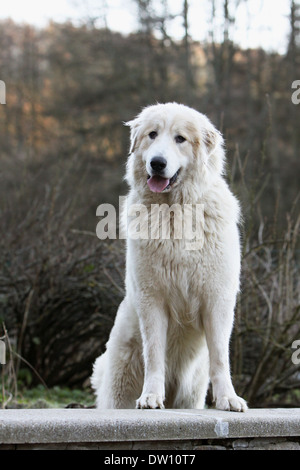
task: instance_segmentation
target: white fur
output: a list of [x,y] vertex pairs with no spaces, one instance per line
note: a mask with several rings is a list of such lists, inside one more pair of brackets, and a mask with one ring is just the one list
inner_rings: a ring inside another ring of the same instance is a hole
[[[146,107],[137,118],[127,124],[131,129],[131,151],[128,161],[126,178],[130,186],[128,204],[144,204],[149,210],[152,204],[204,204],[204,230],[202,246],[197,250],[186,250],[185,240],[174,239],[136,240],[128,239],[126,265],[126,295],[119,308],[105,353],[96,360],[91,381],[97,396],[97,407],[105,408],[203,408],[208,385],[211,379],[216,407],[223,410],[245,411],[247,406],[244,400],[236,395],[231,381],[229,363],[229,341],[232,329],[236,296],[239,289],[240,263],[240,248],[238,228],[239,214],[239,205],[223,178],[224,153],[222,136],[205,116],[190,108],[173,102]],[[152,156],[162,156],[167,160],[166,175],[170,179],[180,168],[180,173],[174,185],[162,193],[152,193],[147,184],[147,176],[151,171],[150,163]],[[175,138],[179,134],[187,139],[182,143],[176,143]],[[157,131],[157,137],[153,140],[148,137],[151,131]]]

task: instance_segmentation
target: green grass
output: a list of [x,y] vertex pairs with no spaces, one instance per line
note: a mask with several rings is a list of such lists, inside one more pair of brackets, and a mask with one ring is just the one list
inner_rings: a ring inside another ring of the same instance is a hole
[[18,391],[18,396],[11,399],[7,404],[7,408],[64,408],[69,405],[73,407],[81,407],[77,405],[81,405],[83,407],[88,407],[93,406],[95,402],[95,398],[90,389],[70,389],[66,387],[62,387],[56,386],[50,389],[46,389],[44,386],[40,385],[33,388],[25,388]]

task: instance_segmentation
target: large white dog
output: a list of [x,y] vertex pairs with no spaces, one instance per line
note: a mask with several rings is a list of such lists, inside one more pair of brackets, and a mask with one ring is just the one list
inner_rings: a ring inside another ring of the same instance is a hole
[[[146,107],[135,120],[126,123],[131,129],[131,145],[126,177],[130,187],[124,219],[132,221],[133,208],[145,208],[147,215],[140,209],[139,229],[144,231],[143,237],[129,236],[127,242],[126,277],[126,295],[119,308],[106,350],[95,362],[91,382],[97,396],[97,407],[104,408],[203,408],[210,379],[216,408],[223,410],[246,411],[246,402],[236,394],[231,381],[229,361],[229,343],[233,322],[236,298],[239,288],[240,266],[240,247],[238,227],[239,206],[223,177],[224,154],[222,137],[205,115],[185,106],[173,102]],[[190,214],[196,215],[196,208],[202,208],[201,225],[193,220],[192,227],[197,227],[196,244],[185,236],[175,236],[179,221],[183,220],[177,212],[178,207],[191,209]],[[157,236],[167,214],[170,219],[169,236]],[[164,208],[160,217],[148,217],[154,207]],[[144,232],[147,224],[150,231]]]

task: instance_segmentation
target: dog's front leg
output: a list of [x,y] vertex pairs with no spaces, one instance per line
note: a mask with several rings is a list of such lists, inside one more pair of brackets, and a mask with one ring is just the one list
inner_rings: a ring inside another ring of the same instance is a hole
[[213,393],[213,397],[216,404],[216,408],[221,410],[236,411],[247,411],[247,405],[245,400],[236,395],[231,379],[229,361],[229,344],[233,322],[233,316],[234,302],[227,301],[223,301],[215,302],[210,311],[207,311],[203,319],[204,327],[209,351],[210,367],[210,378],[212,383]]
[[168,321],[163,306],[156,302],[144,302],[140,307],[139,317],[141,333],[143,345],[144,369],[144,383],[142,393],[136,404],[136,408],[164,408],[165,390],[165,364],[166,342]]

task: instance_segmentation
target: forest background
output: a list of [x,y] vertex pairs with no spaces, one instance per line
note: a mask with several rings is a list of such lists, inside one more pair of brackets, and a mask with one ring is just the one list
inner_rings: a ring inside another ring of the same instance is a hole
[[[299,405],[300,376],[299,365],[292,361],[293,343],[300,339],[299,223],[300,105],[292,99],[294,82],[300,79],[300,2],[287,0],[289,29],[284,49],[242,48],[232,37],[237,23],[235,13],[241,3],[251,4],[252,0],[219,0],[202,2],[209,20],[206,38],[197,42],[190,34],[190,1],[183,0],[178,14],[171,13],[169,0],[131,0],[127,6],[135,11],[136,29],[128,34],[112,31],[105,20],[111,3],[98,0],[95,15],[87,14],[79,21],[51,22],[41,27],[2,19],[0,25],[0,79],[6,84],[6,104],[0,104],[0,338],[6,343],[7,361],[1,372],[2,407],[12,403],[24,390],[41,384],[43,391],[54,386],[88,389],[93,360],[103,351],[119,304],[124,294],[124,244],[122,240],[100,241],[96,236],[96,208],[104,202],[118,206],[119,196],[125,195],[128,189],[123,179],[129,146],[128,129],[122,124],[136,115],[144,106],[158,102],[177,101],[193,107],[206,114],[223,133],[226,141],[228,182],[241,202],[243,215],[242,233],[243,257],[242,287],[236,310],[236,318],[231,345],[232,374],[237,391],[249,401],[250,406]],[[169,32],[174,21],[181,24],[182,38],[173,37]]]

